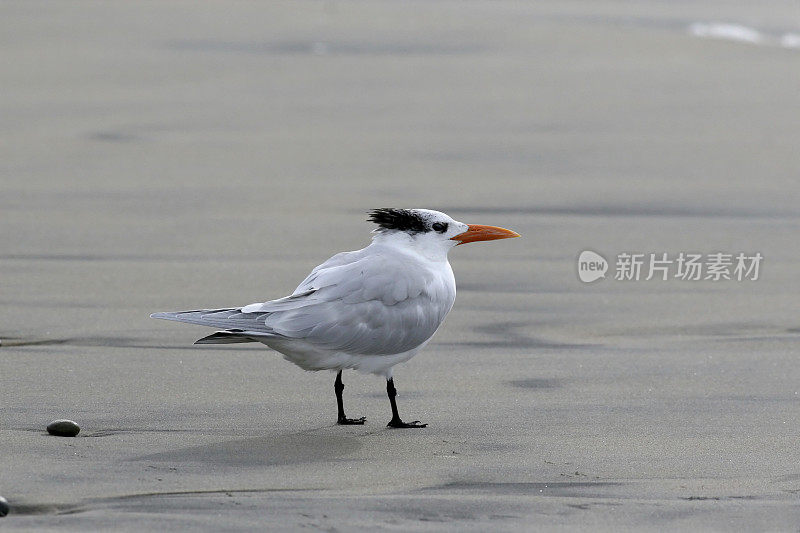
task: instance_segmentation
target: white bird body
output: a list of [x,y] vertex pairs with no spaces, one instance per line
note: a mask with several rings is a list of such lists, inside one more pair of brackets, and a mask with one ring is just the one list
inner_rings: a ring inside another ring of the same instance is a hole
[[196,343],[260,342],[283,354],[286,359],[307,370],[339,370],[337,396],[340,403],[340,423],[364,423],[345,419],[341,405],[341,370],[352,369],[386,376],[390,386],[389,393],[398,427],[418,427],[400,422],[394,405],[392,371],[394,366],[410,359],[426,345],[441,325],[455,302],[456,284],[446,253],[460,243],[518,236],[509,230],[487,226],[469,226],[437,211],[384,209],[373,211],[372,220],[380,225],[370,245],[357,251],[339,253],[318,266],[302,281],[292,294],[283,298],[236,308],[152,314],[152,317],[225,328]]
[[353,369],[391,377],[392,367],[413,357],[430,340],[454,304],[456,292],[455,279],[446,255],[440,260],[432,260],[408,244],[409,237],[403,233],[378,234],[369,246],[361,250],[337,254],[314,269],[289,297],[262,303],[251,304],[242,308],[242,313],[269,313],[264,319],[265,326],[277,335],[259,341],[284,355],[286,359],[307,370],[334,370]]

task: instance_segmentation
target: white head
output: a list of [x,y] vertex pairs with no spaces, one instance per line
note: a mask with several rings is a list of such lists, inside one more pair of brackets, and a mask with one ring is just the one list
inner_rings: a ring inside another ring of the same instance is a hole
[[521,236],[510,230],[493,226],[469,225],[455,220],[446,214],[438,211],[426,209],[408,209],[382,208],[370,211],[369,221],[376,223],[379,227],[374,230],[376,240],[392,239],[414,247],[427,255],[446,257],[448,251],[453,247],[464,243],[516,237]]

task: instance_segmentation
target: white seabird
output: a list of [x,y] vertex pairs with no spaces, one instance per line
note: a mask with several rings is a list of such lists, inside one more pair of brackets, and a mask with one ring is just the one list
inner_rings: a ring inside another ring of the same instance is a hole
[[361,250],[339,253],[315,268],[291,295],[278,299],[234,308],[155,313],[151,317],[222,328],[218,332],[198,340],[195,344],[215,344],[259,342],[283,354],[284,358],[307,370],[337,370],[335,385],[339,424],[364,424],[365,418],[346,418],[343,407],[341,374],[344,369],[353,369],[385,376],[393,416],[388,426],[398,428],[417,428],[427,426],[417,421],[406,423],[399,418],[395,400],[396,392],[392,376],[393,367],[412,358],[429,342],[453,306],[456,294],[455,278],[447,257],[449,250],[457,245],[471,242],[518,237],[516,232],[499,227],[463,224],[441,212],[425,209],[406,209],[384,208],[371,211],[369,220],[378,225],[371,244]]

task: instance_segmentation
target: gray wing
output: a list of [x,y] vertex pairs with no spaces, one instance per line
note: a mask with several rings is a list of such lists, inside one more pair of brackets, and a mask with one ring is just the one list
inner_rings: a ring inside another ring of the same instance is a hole
[[444,275],[439,275],[404,255],[375,253],[363,256],[352,262],[322,269],[297,289],[306,291],[292,297],[262,304],[256,310],[269,313],[265,319],[265,326],[285,338],[300,339],[322,348],[354,354],[377,355],[402,353],[414,349],[429,339],[439,327],[452,306],[455,298],[455,286],[449,266]]
[[[265,319],[270,313],[286,309],[292,309],[300,305],[309,305],[313,301],[307,297],[311,297],[317,289],[308,287],[310,280],[315,280],[320,272],[330,268],[348,263],[363,255],[364,249],[353,252],[345,252],[337,254],[315,268],[292,295],[265,303],[254,304],[240,308],[205,309],[175,312],[162,312],[151,314],[151,318],[164,319],[226,329],[199,340],[195,343],[224,343],[261,341],[265,338],[280,336],[265,325]],[[268,311],[260,309],[263,307],[269,307]]]
[[177,313],[155,313],[152,317],[223,328],[229,331],[216,333],[199,341],[205,343],[250,342],[236,339],[264,340],[268,338],[297,339],[327,350],[366,355],[381,355],[402,353],[420,346],[434,334],[452,307],[455,299],[455,283],[449,265],[440,272],[434,272],[410,257],[391,251],[383,252],[365,249],[336,255],[313,270],[292,295],[277,300],[253,304],[240,308],[189,311]]
[[344,252],[335,255],[313,269],[311,273],[302,281],[291,295],[282,298],[261,303],[255,303],[242,307],[241,311],[247,313],[270,313],[298,308],[325,301],[325,295],[316,294],[320,289],[329,287],[340,282],[343,276],[348,276],[348,267],[368,257],[367,248],[356,251]]
[[[265,321],[267,313],[242,313],[240,308],[228,308],[226,309],[208,309],[178,312],[163,312],[151,314],[150,318],[164,319],[226,329],[230,333],[245,333],[248,335],[238,335],[243,339],[251,337],[275,337],[276,333],[266,326]],[[197,341],[197,343],[211,343],[212,338],[220,339],[216,343],[229,342],[251,342],[259,339],[232,341],[236,335],[227,335],[224,341],[222,336],[217,337],[213,335]]]

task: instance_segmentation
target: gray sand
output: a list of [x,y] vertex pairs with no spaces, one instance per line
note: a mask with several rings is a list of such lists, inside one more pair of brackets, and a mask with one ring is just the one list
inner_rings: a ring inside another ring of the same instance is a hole
[[[730,20],[777,33],[795,28],[797,9],[790,1],[749,9],[726,3],[606,2],[493,2],[111,3],[5,1],[0,7],[0,117],[0,446],[3,450],[0,492],[13,507],[2,529],[140,530],[283,528],[428,530],[545,529],[796,529],[800,523],[800,366],[796,363],[799,197],[798,50],[695,38],[685,30],[692,21]],[[332,373],[306,373],[259,346],[199,347],[190,344],[211,330],[148,319],[152,311],[240,305],[286,295],[316,264],[337,251],[360,248],[369,241],[365,210],[383,206],[439,208],[464,221],[513,227],[524,238],[458,247],[450,256],[460,287],[456,307],[427,350],[395,371],[401,416],[430,423],[424,430],[391,430],[383,380],[346,371],[346,413],[368,418],[364,427],[336,427]],[[574,260],[586,248],[602,252],[762,252],[762,279],[755,282],[578,282]],[[48,437],[43,427],[55,418],[71,418],[83,428],[75,439]]]

